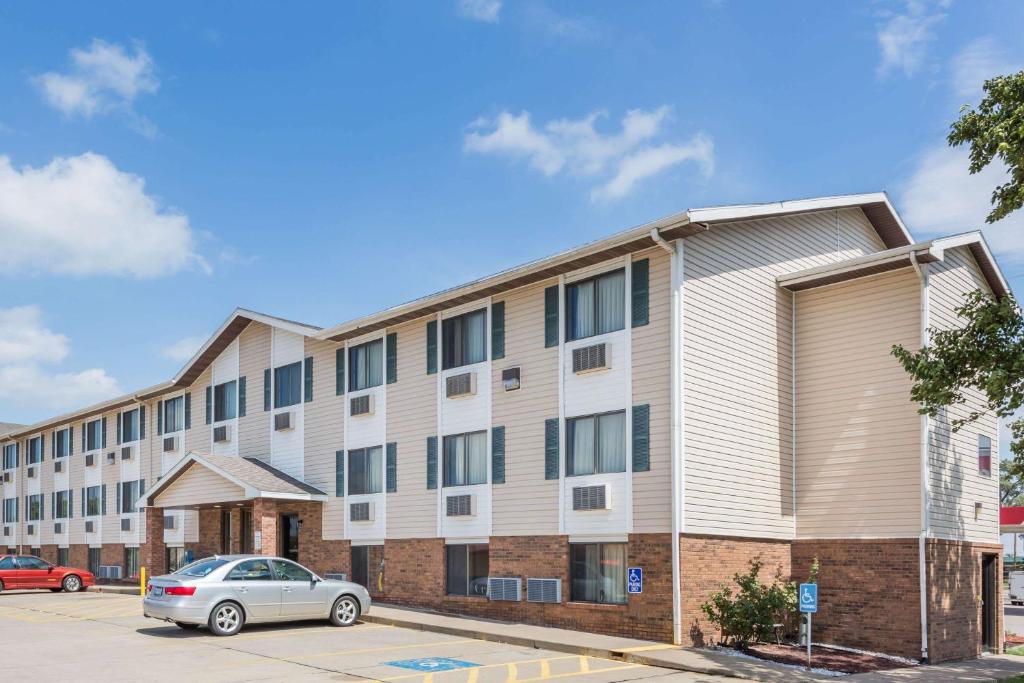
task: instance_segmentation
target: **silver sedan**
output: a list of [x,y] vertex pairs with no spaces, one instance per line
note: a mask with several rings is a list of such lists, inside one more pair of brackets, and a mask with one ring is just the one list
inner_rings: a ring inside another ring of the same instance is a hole
[[367,590],[356,583],[324,579],[289,559],[251,555],[223,555],[198,560],[170,574],[152,578],[147,584],[144,605],[144,616],[174,623],[182,628],[196,628],[206,624],[215,635],[227,636],[237,634],[245,624],[323,618],[338,626],[350,626],[369,610],[371,601]]

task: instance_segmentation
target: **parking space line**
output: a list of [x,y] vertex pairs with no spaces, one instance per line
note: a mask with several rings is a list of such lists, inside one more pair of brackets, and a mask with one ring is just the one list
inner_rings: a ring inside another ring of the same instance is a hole
[[506,663],[508,675],[507,673],[506,683],[510,683],[517,680],[518,673],[518,669],[515,663]]
[[[566,660],[577,659],[578,655],[566,655],[562,656],[556,656],[527,660],[521,660],[514,663],[519,666],[539,663],[541,667],[541,672],[543,676],[546,669],[550,673],[549,662]],[[479,665],[469,670],[471,672],[478,672],[482,670],[498,668],[508,668],[508,663],[503,662],[499,663]],[[388,682],[419,678],[421,674],[406,674],[382,679]],[[459,669],[449,672],[452,673],[466,671],[466,669]]]
[[[305,635],[328,633],[337,633],[343,630],[336,627],[316,627],[318,628],[294,629],[286,631],[278,630],[274,631],[249,634],[244,633],[233,637],[231,641],[250,640],[280,637],[284,636]],[[368,624],[365,626],[358,626],[351,629],[354,632],[361,632],[369,630],[373,630],[389,628],[396,628],[392,625],[374,624]],[[217,636],[208,636],[210,639],[219,640]]]
[[482,642],[474,639],[454,639],[452,640],[442,641],[430,643],[417,643],[371,648],[367,648],[351,650],[345,650],[317,653],[299,656],[304,659],[341,656],[353,654],[361,654],[375,652],[383,652],[403,649],[420,648],[428,648],[449,645]]

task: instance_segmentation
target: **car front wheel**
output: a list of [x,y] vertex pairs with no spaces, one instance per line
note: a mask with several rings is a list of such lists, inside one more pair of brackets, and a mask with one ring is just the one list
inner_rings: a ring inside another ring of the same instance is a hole
[[241,607],[237,604],[232,602],[226,602],[220,604],[215,607],[209,619],[209,628],[216,636],[231,636],[236,634],[241,630],[243,623],[243,615]]
[[352,596],[346,595],[337,599],[332,608],[330,618],[331,623],[336,626],[352,626],[357,620],[360,613],[360,607],[358,601]]
[[82,587],[81,579],[77,576],[73,575],[69,575],[64,578],[62,585],[64,591],[71,593],[79,591]]

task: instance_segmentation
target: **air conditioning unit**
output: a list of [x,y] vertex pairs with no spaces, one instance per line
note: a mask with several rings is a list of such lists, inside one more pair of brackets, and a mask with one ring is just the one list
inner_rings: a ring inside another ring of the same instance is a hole
[[292,411],[284,411],[274,415],[274,431],[281,431],[290,430],[294,428],[292,416]]
[[107,454],[107,460],[108,464],[116,464],[117,461],[116,457],[116,453],[112,452],[111,452]]
[[163,439],[162,451],[166,453],[169,452],[174,452],[178,450],[177,440],[177,436],[170,436]]
[[87,520],[85,523],[85,529],[86,533],[93,533],[95,530],[95,525],[94,521]]
[[573,373],[578,374],[608,369],[611,367],[611,361],[610,344],[606,343],[601,343],[588,346],[573,348],[572,355],[572,361]]
[[327,572],[323,575],[325,579],[332,580],[347,581],[347,573],[341,572]]
[[502,384],[505,392],[517,390],[521,387],[521,367],[514,367],[510,368],[502,369]]
[[602,484],[593,486],[573,487],[572,497],[573,507],[573,511],[582,511],[605,510],[610,509],[610,498],[607,485]]
[[350,521],[355,522],[369,522],[374,521],[374,507],[372,502],[350,503]]
[[446,378],[446,398],[456,398],[475,395],[477,387],[476,384],[476,372],[468,372],[455,375],[451,375]]
[[27,534],[31,536],[35,534],[35,525],[33,524],[28,524],[27,527]]
[[164,530],[172,530],[176,528],[176,518],[172,515],[165,515],[163,519],[164,525]]
[[561,579],[553,578],[527,578],[527,602],[552,603],[561,603]]
[[120,580],[122,576],[122,567],[119,565],[101,565],[99,568],[98,578],[110,580]]
[[130,461],[132,458],[132,446],[124,446],[121,450],[121,461]]
[[6,483],[10,483],[12,480],[11,476],[11,472],[4,472],[3,477],[3,482]]
[[488,577],[488,599],[494,601],[521,601],[521,579],[517,577]]
[[217,443],[222,443],[230,441],[228,425],[222,425],[220,426],[215,426],[213,430],[213,441]]
[[35,478],[36,474],[36,468],[34,467],[28,467],[27,470],[27,478]]
[[54,472],[58,473],[63,471],[63,461],[61,460],[56,460],[54,463]]
[[125,532],[127,531],[131,531],[131,518],[122,518],[120,521],[120,525],[121,531]]
[[85,463],[86,467],[91,467],[95,465],[95,454],[86,454]]
[[56,522],[54,525],[54,533],[57,534],[62,534],[63,532],[63,524],[60,522]]
[[462,495],[456,495],[446,496],[446,516],[453,517],[472,516],[474,512],[473,498],[472,494],[464,494]]
[[363,395],[354,397],[350,399],[350,416],[368,415],[372,415],[374,411],[374,402],[372,394],[365,394]]
[[6,537],[11,535],[11,530],[9,526],[4,526],[3,529],[3,535]]

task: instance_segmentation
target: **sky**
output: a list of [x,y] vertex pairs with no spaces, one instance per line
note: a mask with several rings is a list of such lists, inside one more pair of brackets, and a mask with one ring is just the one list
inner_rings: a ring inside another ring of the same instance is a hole
[[561,3],[550,0],[442,0],[437,2],[265,3],[6,3],[0,7],[0,311],[0,421],[26,423],[170,378],[237,306],[326,327],[689,208],[887,190],[916,239],[982,228],[1017,292],[1024,291],[1024,211],[992,227],[982,222],[1002,168],[968,177],[965,151],[946,147],[945,136],[961,105],[978,101],[984,78],[1024,67],[1024,2],[761,2],[726,0]]

